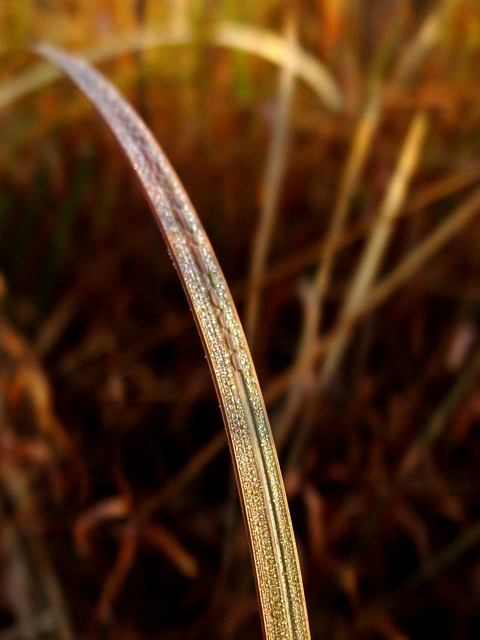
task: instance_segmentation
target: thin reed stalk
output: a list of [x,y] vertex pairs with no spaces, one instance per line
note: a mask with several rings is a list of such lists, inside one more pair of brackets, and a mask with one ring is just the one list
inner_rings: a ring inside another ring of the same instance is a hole
[[[345,322],[350,318],[355,316],[368,294],[376,277],[393,230],[393,224],[404,203],[409,183],[418,163],[422,145],[428,128],[428,119],[426,113],[422,112],[416,114],[411,124],[399,158],[396,170],[390,181],[385,198],[381,206],[376,223],[370,236],[351,284],[340,315],[340,323]],[[337,338],[329,349],[320,372],[320,386],[325,389],[330,383],[342,358],[349,339],[349,331],[338,332]]]
[[261,210],[257,230],[254,236],[251,260],[245,320],[245,329],[250,347],[253,351],[259,315],[261,293],[267,261],[279,205],[281,186],[285,170],[288,151],[289,121],[295,86],[295,78],[293,65],[297,43],[297,28],[292,15],[287,21],[285,38],[287,46],[284,64],[281,70],[278,95],[277,112],[275,117],[271,142],[267,158]]
[[307,363],[311,351],[317,339],[322,317],[322,305],[330,280],[335,258],[341,244],[344,233],[344,225],[348,212],[349,205],[358,183],[358,179],[369,150],[379,121],[380,109],[376,93],[369,102],[357,126],[353,139],[352,147],[344,169],[336,205],[334,209],[329,231],[321,252],[320,262],[315,275],[313,285],[305,297],[304,321],[299,345],[294,364],[295,371],[282,413],[275,426],[275,436],[278,449],[282,448],[301,407],[307,379]]
[[[364,317],[391,297],[399,288],[405,284],[430,260],[449,242],[454,239],[475,216],[480,210],[480,189],[477,189],[458,207],[415,249],[411,251],[391,273],[384,277],[371,291],[355,314],[343,319],[325,335],[319,338],[309,355],[308,365],[316,362],[323,357],[340,335],[351,332]],[[288,388],[295,373],[294,366],[287,369],[266,388],[264,395],[267,405],[276,401],[283,395]]]

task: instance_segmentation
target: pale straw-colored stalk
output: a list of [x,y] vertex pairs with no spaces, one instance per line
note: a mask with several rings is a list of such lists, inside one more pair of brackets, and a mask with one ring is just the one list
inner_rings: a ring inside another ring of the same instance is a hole
[[394,68],[392,75],[394,83],[402,84],[409,80],[418,69],[420,64],[427,56],[451,30],[451,23],[464,0],[443,0],[432,12],[427,15],[411,42],[406,45],[399,59]]
[[[331,347],[336,341],[340,335],[351,332],[366,315],[376,309],[387,300],[400,288],[415,276],[424,266],[465,228],[480,211],[480,189],[476,189],[473,193],[452,212],[419,246],[414,249],[387,275],[374,287],[354,315],[345,318],[334,326],[328,333],[318,339],[309,355],[307,365],[314,365]],[[295,373],[294,367],[290,367],[275,379],[265,390],[264,395],[267,405],[276,401],[283,395],[288,388]]]
[[[185,45],[198,41],[213,45],[241,51],[257,56],[281,67],[288,56],[288,45],[283,38],[265,29],[228,21],[224,21],[213,26],[210,32],[206,34],[202,40],[188,25],[183,23],[174,30],[169,26],[166,30],[149,28],[132,35],[124,35],[107,38],[100,44],[79,53],[91,63],[95,64],[108,61],[124,55],[157,48]],[[342,96],[334,80],[324,65],[316,58],[297,47],[292,62],[294,75],[305,82],[326,105],[335,110],[342,106]],[[61,79],[61,72],[42,62],[37,62],[0,83],[0,109],[5,108],[16,101]]]
[[[396,169],[389,183],[385,198],[380,208],[376,223],[369,238],[352,281],[340,314],[340,322],[345,322],[350,318],[355,316],[367,297],[375,280],[394,228],[394,222],[404,204],[409,184],[418,164],[422,147],[428,127],[428,117],[423,111],[415,115],[412,121],[402,149]],[[336,339],[328,351],[320,373],[320,385],[324,388],[328,387],[342,358],[350,336],[349,330],[338,332]]]
[[286,441],[303,402],[306,373],[308,366],[309,355],[317,339],[321,321],[323,300],[329,284],[335,256],[343,238],[345,222],[351,200],[357,186],[359,176],[372,142],[379,121],[380,111],[376,93],[369,102],[360,119],[355,131],[351,149],[340,184],[339,195],[333,212],[330,226],[313,283],[309,290],[305,305],[303,327],[295,362],[295,372],[283,409],[275,426],[275,437],[277,446],[280,450]]
[[259,315],[262,288],[268,256],[277,215],[281,189],[287,159],[289,131],[289,121],[295,86],[294,63],[297,45],[297,28],[292,15],[287,21],[285,38],[287,45],[284,63],[281,69],[277,107],[277,112],[275,116],[271,141],[267,158],[262,203],[257,229],[254,236],[250,268],[247,300],[245,318],[245,330],[251,350],[253,350]]
[[[314,280],[305,297],[303,325],[294,365],[294,373],[285,403],[275,425],[275,438],[279,451],[283,447],[299,414],[310,379],[308,361],[321,328],[323,302],[329,286],[335,258],[342,241],[348,210],[376,130],[379,122],[382,109],[383,91],[378,77],[370,93],[367,103],[356,129],[351,149],[340,185],[339,193]],[[438,40],[445,17],[445,6],[428,15],[414,38],[405,50],[405,54],[393,73],[393,84],[401,84],[405,82]],[[381,68],[375,71],[379,76]]]
[[[215,44],[237,49],[256,55],[274,64],[282,66],[291,53],[289,44],[281,37],[271,32],[251,25],[229,22],[223,22],[214,30],[212,40]],[[300,47],[294,47],[293,52],[293,60],[289,63],[295,71],[295,75],[307,83],[330,109],[337,110],[341,108],[343,101],[341,93],[327,68],[317,58],[306,53]]]

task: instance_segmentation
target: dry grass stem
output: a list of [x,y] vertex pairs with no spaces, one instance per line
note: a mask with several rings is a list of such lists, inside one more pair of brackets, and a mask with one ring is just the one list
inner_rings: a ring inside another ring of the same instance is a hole
[[385,613],[392,610],[396,607],[415,590],[427,582],[432,580],[439,574],[480,542],[480,522],[476,522],[471,525],[449,545],[427,561],[424,566],[402,585],[399,589],[367,611],[361,616],[361,624],[366,625]]
[[434,203],[439,201],[444,198],[450,196],[480,180],[480,166],[472,166],[471,168],[442,177],[424,188],[412,197],[408,204],[405,213],[409,214],[417,212]]
[[174,476],[171,480],[154,495],[144,501],[140,507],[137,519],[145,521],[156,511],[164,505],[172,495],[179,491],[189,482],[199,475],[202,470],[211,462],[213,458],[223,450],[227,443],[226,435],[224,431],[219,431],[181,470],[178,474]]
[[302,403],[304,392],[304,385],[307,379],[306,369],[310,354],[317,338],[321,322],[323,300],[329,284],[335,256],[341,245],[344,235],[344,225],[348,212],[348,208],[358,183],[358,179],[372,142],[380,118],[380,107],[378,103],[378,95],[374,95],[368,104],[358,124],[353,138],[352,147],[344,169],[338,197],[325,243],[322,247],[319,266],[315,275],[313,285],[305,297],[304,322],[294,366],[296,370],[282,413],[275,426],[275,435],[277,446],[280,450],[285,442]]
[[[371,311],[391,296],[396,290],[410,279],[469,223],[478,212],[480,208],[480,189],[477,189],[458,207],[450,214],[446,220],[442,223],[415,249],[388,275],[377,285],[373,289],[358,312],[358,317]],[[322,351],[320,340],[316,347],[316,355]]]
[[251,260],[247,302],[245,317],[245,330],[251,350],[253,350],[260,306],[260,299],[269,250],[278,210],[282,182],[288,154],[289,120],[295,85],[295,80],[293,63],[297,44],[296,25],[292,15],[287,22],[285,38],[287,45],[287,50],[283,66],[281,70],[276,114],[274,121],[272,136],[267,158],[261,210],[257,229],[254,237]]
[[415,446],[423,448],[431,447],[434,442],[438,440],[444,429],[448,420],[463,400],[471,387],[480,369],[480,350],[478,347],[470,360],[456,380],[454,384],[433,414],[424,429],[419,435]]
[[[341,93],[327,68],[314,57],[307,54],[296,46],[291,54],[289,43],[280,37],[268,31],[251,26],[232,23],[222,23],[214,32],[214,40],[216,44],[243,50],[251,54],[255,54],[266,60],[283,67],[286,62],[295,69],[295,75],[306,82],[330,109],[339,110],[343,102]],[[293,59],[288,63],[288,58],[293,54]]]
[[[478,189],[457,208],[417,248],[410,252],[396,268],[388,275],[383,278],[371,291],[364,302],[354,315],[345,318],[324,336],[319,338],[309,356],[309,362],[314,363],[325,355],[340,336],[350,333],[362,318],[383,303],[408,281],[473,219],[480,209],[480,189]],[[295,370],[292,366],[276,378],[266,389],[264,395],[267,405],[276,401],[285,393],[291,383],[292,378],[295,374]]]
[[[418,163],[421,149],[427,130],[428,119],[426,113],[419,113],[414,118],[409,129],[395,172],[390,181],[385,198],[381,206],[376,223],[367,242],[364,252],[352,281],[340,315],[339,323],[346,322],[350,317],[354,317],[367,296],[376,276],[393,230],[393,223],[403,206],[409,183]],[[349,336],[347,332],[339,332],[337,338],[328,351],[320,372],[320,383],[323,388],[328,387],[346,348]]]
[[[288,57],[295,76],[302,80],[332,109],[339,109],[342,103],[340,91],[326,68],[315,58],[297,47],[289,54],[289,45],[283,38],[265,30],[232,22],[223,22],[213,28],[206,38],[206,42],[218,46],[244,51],[282,67]],[[154,29],[144,29],[138,34],[131,36],[113,37],[102,44],[79,53],[93,64],[103,63],[121,56],[161,47],[184,45],[194,42],[196,37],[191,30],[172,31],[169,27],[165,32]],[[61,78],[61,72],[40,61],[0,83],[0,109],[4,109],[27,95],[45,88],[57,81]]]
[[451,23],[461,5],[464,0],[443,0],[436,9],[435,9],[425,18],[413,40],[405,47],[399,60],[394,69],[392,75],[394,83],[399,82],[400,84],[408,82],[420,65],[431,51],[438,45],[442,38],[448,35],[451,27]]
[[442,7],[434,11],[426,17],[413,40],[404,50],[401,57],[398,62],[393,73],[393,78],[397,81],[406,81],[416,69],[420,63],[437,43],[441,34],[441,30],[444,8]]
[[[471,166],[471,168],[440,178],[429,185],[424,187],[411,197],[398,216],[403,217],[410,216],[422,211],[426,207],[456,193],[480,180],[480,167]],[[303,270],[318,263],[322,264],[327,252],[329,236],[313,243],[301,251],[277,260],[266,271],[261,284],[263,289],[279,283],[298,274]],[[339,238],[335,253],[348,247],[370,234],[374,221],[366,220],[361,220],[344,229]],[[232,291],[236,301],[243,300],[247,294],[247,287],[245,282],[232,286]]]

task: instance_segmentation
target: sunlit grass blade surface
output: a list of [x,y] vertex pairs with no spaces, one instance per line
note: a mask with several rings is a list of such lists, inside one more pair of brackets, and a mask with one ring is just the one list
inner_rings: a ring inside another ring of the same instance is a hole
[[109,82],[83,61],[44,45],[37,50],[60,67],[69,75],[96,107],[120,143],[140,182],[167,243],[193,311],[209,362],[224,417],[251,547],[265,637],[270,640],[305,639],[310,637],[298,560],[286,498],[266,412],[247,344],[225,280],[203,228],[181,184],[153,136],[138,116]]

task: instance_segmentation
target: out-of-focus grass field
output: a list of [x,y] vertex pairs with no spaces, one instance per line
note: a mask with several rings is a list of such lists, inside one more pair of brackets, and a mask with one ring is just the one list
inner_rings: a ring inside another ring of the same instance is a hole
[[480,4],[475,0],[361,0],[234,1],[2,0],[0,7],[0,245],[1,292],[0,345],[0,639],[257,639],[261,633],[249,556],[214,389],[183,291],[137,184],[108,130],[77,90],[30,51],[35,42],[44,41],[92,59],[140,112],[171,160],[204,223],[252,339],[252,350],[277,441],[296,532],[313,639],[474,639],[480,632]]

